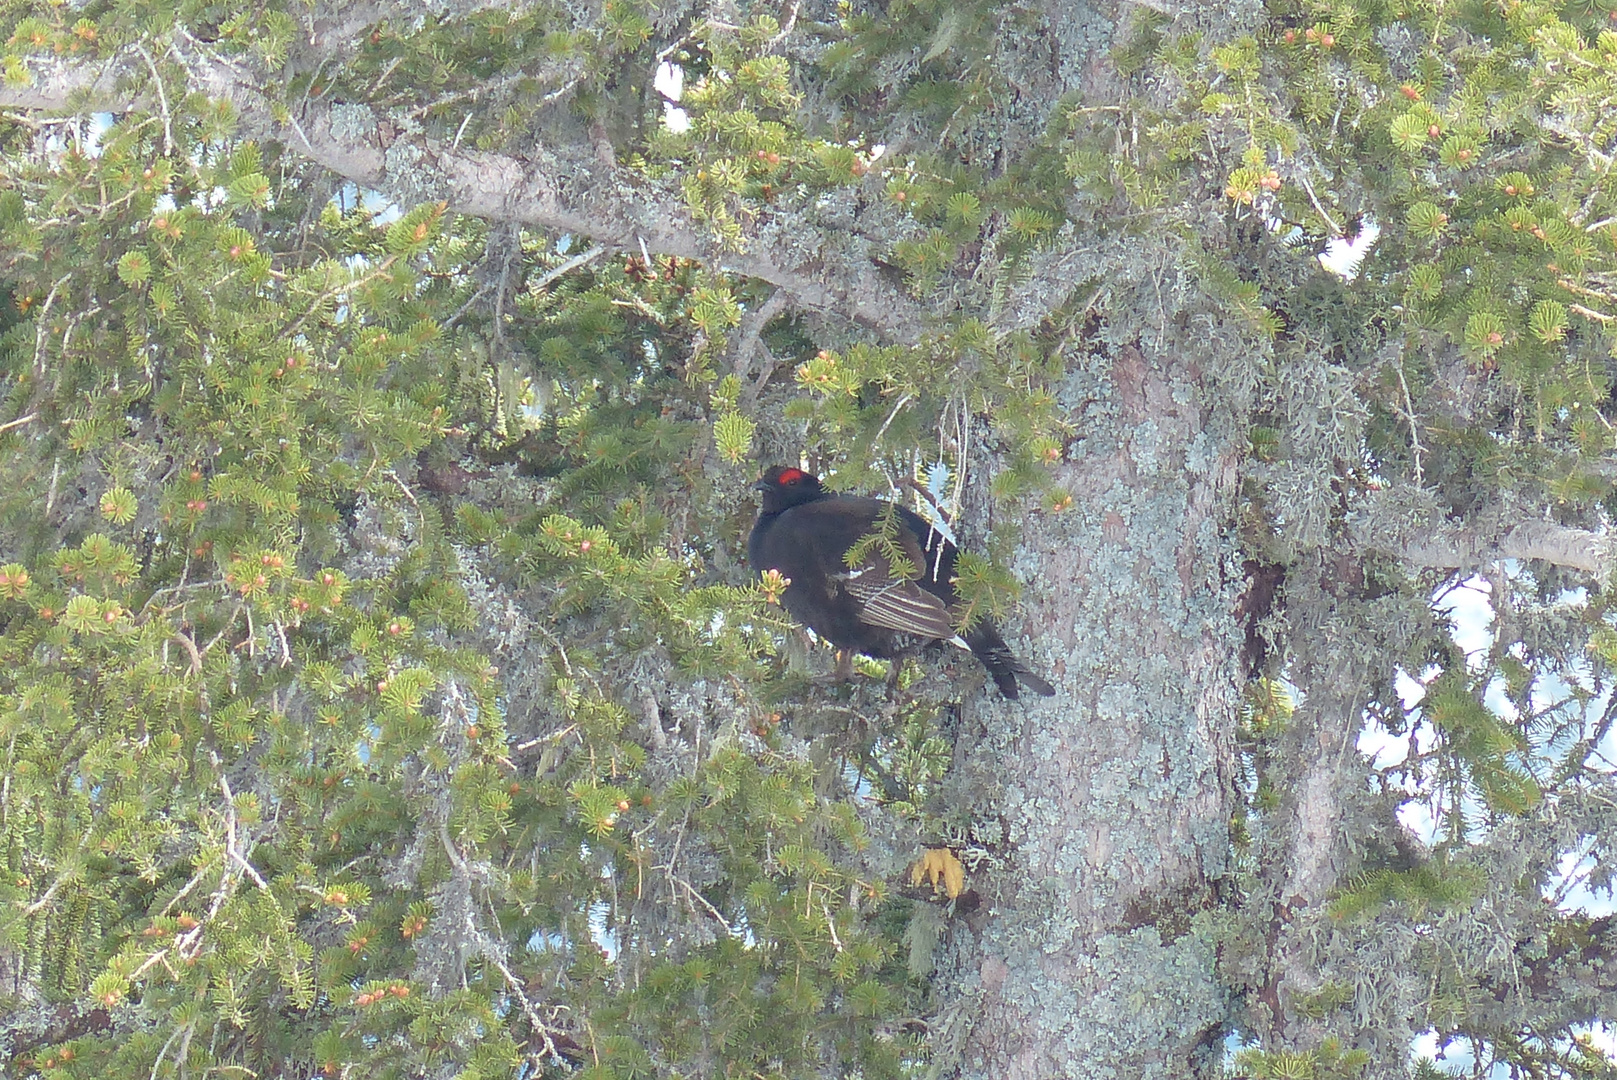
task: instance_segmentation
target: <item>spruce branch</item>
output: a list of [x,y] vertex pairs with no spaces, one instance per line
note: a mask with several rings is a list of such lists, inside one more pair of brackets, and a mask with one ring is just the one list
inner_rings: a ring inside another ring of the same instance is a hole
[[1542,521],[1525,521],[1498,532],[1482,527],[1436,530],[1408,537],[1401,544],[1387,545],[1370,536],[1359,538],[1365,549],[1387,551],[1412,566],[1427,569],[1469,569],[1500,559],[1540,560],[1557,566],[1586,571],[1604,576],[1617,567],[1617,538],[1606,532],[1571,528]]
[[766,325],[776,317],[786,307],[788,298],[784,290],[776,290],[760,305],[744,317],[739,334],[732,349],[732,368],[737,377],[744,381],[748,378],[754,355],[759,351],[761,334]]
[[[701,261],[723,271],[758,278],[786,291],[799,306],[844,315],[896,341],[919,340],[925,313],[917,303],[882,277],[877,262],[860,252],[857,224],[852,244],[846,226],[820,228],[820,243],[805,242],[804,229],[815,223],[769,208],[760,209],[754,238],[746,252],[724,251],[705,226],[693,220],[677,183],[602,163],[593,146],[539,146],[523,156],[462,148],[403,128],[368,106],[310,98],[285,106],[261,89],[268,80],[241,63],[218,55],[180,30],[187,49],[175,48],[197,91],[232,103],[242,137],[274,140],[349,181],[410,205],[440,199],[455,211],[495,222],[511,222],[587,237],[610,248],[636,248]],[[138,57],[127,51],[102,64],[53,61],[38,63],[30,87],[0,86],[0,108],[60,112],[70,108],[119,113],[143,106],[145,99],[117,89]]]

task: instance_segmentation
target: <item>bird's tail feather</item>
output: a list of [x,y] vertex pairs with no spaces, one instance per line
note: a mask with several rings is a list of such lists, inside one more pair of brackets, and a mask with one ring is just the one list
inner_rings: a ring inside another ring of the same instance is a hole
[[984,665],[1005,697],[1014,700],[1019,698],[1018,680],[1041,696],[1055,695],[1055,688],[1043,678],[1033,672],[1012,653],[994,625],[984,620],[966,636],[966,643]]

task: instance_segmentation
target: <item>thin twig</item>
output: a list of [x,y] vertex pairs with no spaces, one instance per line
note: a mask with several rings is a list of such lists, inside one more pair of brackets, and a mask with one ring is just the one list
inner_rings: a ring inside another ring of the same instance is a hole
[[449,832],[447,816],[438,822],[440,840],[451,862],[457,871],[464,876],[467,872],[467,865],[463,856],[456,847]]
[[786,20],[780,31],[766,43],[765,52],[773,51],[774,47],[787,38],[792,32],[798,17],[801,5],[801,0],[793,0]]
[[614,306],[620,306],[636,310],[653,322],[660,326],[667,326],[667,321],[662,314],[658,312],[643,300],[636,296],[630,296],[623,298],[615,298],[609,302]]
[[225,624],[215,636],[199,651],[204,655],[212,649],[233,627],[237,617],[243,612],[244,606],[238,603]]
[[777,288],[759,307],[751,312],[743,319],[741,330],[733,350],[733,371],[739,379],[745,379],[750,369],[753,356],[757,349],[762,331],[768,323],[774,319],[787,302],[788,297],[784,289]]
[[281,659],[278,666],[285,667],[291,663],[291,655],[290,648],[283,624],[278,619],[272,623],[277,634],[281,648]]
[[428,530],[424,512],[409,486],[399,477],[394,469],[388,468],[385,475],[391,478],[401,490],[407,499],[417,511],[421,529],[421,537],[424,539]]
[[523,752],[545,742],[553,742],[558,741],[577,730],[579,725],[575,723],[550,734],[529,739],[512,747],[513,752]]
[[154,953],[143,963],[129,975],[130,982],[135,981],[149,969],[158,963],[163,961],[171,949],[163,948]]
[[1569,303],[1567,306],[1569,310],[1588,318],[1603,323],[1609,323],[1617,321],[1617,316],[1599,312],[1575,303]]
[[609,249],[606,245],[598,244],[584,252],[570,258],[558,266],[547,272],[529,287],[530,291],[537,292],[569,272],[597,259]]
[[62,286],[70,280],[71,273],[63,275],[52,287],[43,303],[39,314],[36,335],[35,370],[41,377],[45,371],[44,354],[46,337],[48,330],[48,316]]
[[163,81],[153,59],[144,47],[137,44],[132,48],[145,62],[152,75],[157,90],[164,128],[164,156],[171,156],[173,151],[172,131],[170,110]]
[[1307,193],[1314,207],[1330,228],[1334,236],[1340,237],[1345,235],[1345,229],[1337,225],[1333,218],[1325,211],[1318,199],[1306,174],[1299,174],[1298,179]]
[[188,653],[191,663],[191,671],[193,675],[200,675],[203,669],[203,664],[201,656],[195,643],[190,637],[181,631],[177,630],[171,634],[171,639],[176,641],[182,645]]
[[58,482],[60,474],[60,457],[53,464],[52,478],[48,489],[44,515],[48,519],[52,512],[58,488]]
[[898,479],[898,484],[909,489],[914,492],[931,507],[945,525],[950,524],[953,515],[940,503],[930,490],[912,477],[905,476]]
[[576,677],[564,647],[560,642],[541,622],[535,621],[534,625],[538,632],[548,640],[556,650],[562,661],[565,670],[570,678]]
[[541,100],[543,104],[547,104],[565,95],[581,83],[584,76],[580,75],[569,80],[560,86],[544,95]]
[[230,858],[240,865],[261,890],[270,891],[267,883],[239,850],[237,836],[237,823],[233,800],[233,795],[226,776],[221,772],[220,785],[225,799],[226,815],[226,851]]
[[315,297],[304,312],[272,333],[273,338],[278,339],[291,336],[328,301],[335,303],[344,299],[351,293],[379,278],[386,278],[398,257],[390,254],[369,273],[328,290]]
[[405,57],[401,54],[393,59],[382,71],[365,96],[367,98],[374,98],[384,83]]
[[871,441],[872,445],[879,443],[898,413],[914,396],[913,391],[907,391],[896,403]]
[[1422,487],[1424,478],[1422,461],[1425,450],[1420,440],[1410,391],[1400,362],[1395,367],[1403,394],[1405,417],[1410,427],[1415,484]]
[[722,925],[730,937],[737,938],[743,936],[735,930],[719,911],[709,902],[684,878],[675,876],[673,880],[684,888],[691,897],[700,902],[703,907],[707,910],[711,917]]
[[169,899],[159,913],[159,916],[167,916],[181,900],[189,894],[201,881],[211,864],[205,864],[195,872],[190,880],[177,892]]
[[833,917],[823,898],[820,903],[826,922],[829,933],[833,943],[835,952],[841,953],[845,950],[836,931]]
[[483,283],[472,295],[468,300],[442,324],[442,329],[448,329],[452,327],[488,292],[491,286],[487,283]]
[[483,949],[483,955],[500,971],[512,993],[516,996],[528,1020],[544,1043],[545,1052],[555,1062],[564,1061],[552,1038],[551,1028],[539,1018],[536,1010],[525,993],[522,984],[503,961],[488,949]]
[[776,356],[761,339],[757,345],[757,350],[763,357],[758,376],[746,385],[741,395],[740,402],[744,409],[750,409],[755,403],[781,363],[781,358]]
[[22,912],[23,916],[32,916],[47,906],[53,900],[56,893],[67,880],[67,875],[63,874],[58,876],[39,899],[23,908]]
[[169,1049],[182,1032],[188,1029],[189,1025],[178,1026],[160,1049],[150,1074],[150,1080],[156,1080],[162,1062],[165,1058]]
[[[1608,301],[1617,301],[1617,293],[1608,292],[1584,287],[1566,278],[1560,278],[1556,281],[1561,287],[1578,295]],[[1597,279],[1601,275],[1591,275]]]

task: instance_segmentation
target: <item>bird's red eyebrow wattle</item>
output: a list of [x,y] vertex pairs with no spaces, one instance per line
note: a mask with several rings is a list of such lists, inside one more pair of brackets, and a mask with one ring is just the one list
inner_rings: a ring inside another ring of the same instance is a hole
[[793,468],[786,468],[779,474],[778,481],[782,483],[789,483],[796,480],[801,480],[805,475],[801,470]]

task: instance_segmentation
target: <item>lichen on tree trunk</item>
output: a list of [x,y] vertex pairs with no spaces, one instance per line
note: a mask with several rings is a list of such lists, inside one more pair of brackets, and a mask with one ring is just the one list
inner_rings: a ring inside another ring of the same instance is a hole
[[985,704],[956,747],[958,787],[972,814],[971,837],[984,854],[980,906],[954,922],[940,983],[952,997],[940,1052],[962,1077],[1174,1077],[1203,1068],[1228,1012],[1207,919],[1228,862],[1233,744],[1239,681],[1232,567],[1237,452],[1228,406],[1241,380],[1208,376],[1244,366],[1240,334],[1184,309],[1172,321],[1212,333],[1161,332],[1154,290],[1142,319],[1115,296],[1098,339],[1073,357],[1059,397],[1083,436],[1062,467],[1060,481],[1076,497],[1072,509],[1025,525],[1016,569],[1029,584],[1022,611],[1030,654],[1050,671],[1062,694],[1049,702]]

